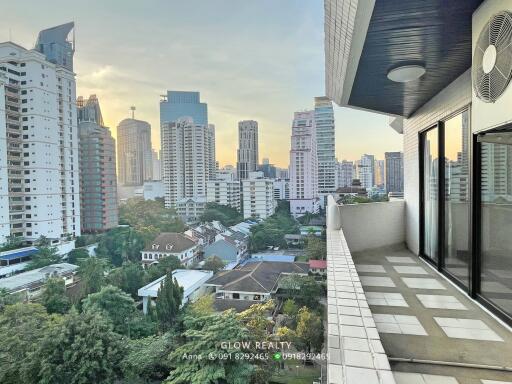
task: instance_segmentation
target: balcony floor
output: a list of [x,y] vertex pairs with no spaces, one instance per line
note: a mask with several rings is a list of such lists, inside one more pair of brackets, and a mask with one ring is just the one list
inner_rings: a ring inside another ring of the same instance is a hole
[[[462,293],[430,266],[402,246],[393,246],[352,253],[352,256],[385,350],[389,358],[411,358],[424,360],[463,363],[468,363],[512,368],[512,332],[497,321],[472,300]],[[390,361],[397,384],[445,384],[487,384],[485,380],[495,380],[488,383],[497,384],[504,382],[512,382],[512,371],[508,372],[487,369],[445,366],[438,364],[426,364]],[[427,375],[443,375],[447,378],[432,378]],[[409,373],[428,374],[422,377]]]

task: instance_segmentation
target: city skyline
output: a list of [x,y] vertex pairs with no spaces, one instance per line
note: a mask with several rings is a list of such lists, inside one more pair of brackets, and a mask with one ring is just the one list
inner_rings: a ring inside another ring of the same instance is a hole
[[[311,97],[324,95],[324,77],[315,69],[323,66],[323,3],[316,1],[306,4],[292,0],[278,6],[269,2],[242,5],[229,1],[213,5],[201,2],[202,14],[196,14],[194,28],[190,28],[188,19],[182,16],[196,9],[200,2],[156,2],[150,10],[142,4],[124,4],[122,10],[112,4],[100,4],[95,1],[85,4],[64,5],[62,1],[63,7],[56,6],[51,16],[44,16],[44,4],[34,3],[29,7],[19,4],[6,4],[11,23],[0,30],[0,41],[11,40],[23,46],[34,47],[34,37],[39,30],[74,19],[77,27],[76,37],[78,48],[75,57],[75,69],[77,73],[77,93],[84,95],[96,94],[102,103],[106,124],[116,138],[115,128],[123,118],[131,117],[130,106],[136,105],[135,118],[149,122],[152,127],[152,141],[154,149],[159,150],[159,97],[169,89],[201,92],[202,98],[209,104],[209,122],[216,124],[218,159],[221,165],[236,164],[237,133],[238,121],[251,119],[260,122],[260,157],[269,157],[271,162],[281,167],[288,167],[288,155],[280,149],[284,143],[288,148],[292,112],[309,108]],[[377,158],[384,158],[384,151],[402,150],[401,136],[387,127],[388,117],[335,106],[337,159],[357,159],[361,153],[374,153]],[[234,16],[220,26],[211,20],[225,13],[228,9]],[[258,28],[256,21],[260,16],[269,21],[264,31]],[[224,41],[223,47],[216,44],[216,51],[208,48],[218,41]],[[358,129],[358,137],[346,135],[352,129]],[[112,8],[116,8],[117,19],[111,21]],[[281,41],[275,41],[276,34],[284,37]],[[87,17],[92,10],[97,17]],[[269,16],[268,8],[272,6],[273,14]],[[137,28],[130,28],[136,20]]]

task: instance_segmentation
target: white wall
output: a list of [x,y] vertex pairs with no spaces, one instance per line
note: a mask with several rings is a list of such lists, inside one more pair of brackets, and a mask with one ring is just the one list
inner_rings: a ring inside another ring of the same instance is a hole
[[371,203],[344,205],[337,206],[341,222],[341,226],[351,252],[355,252],[390,245],[403,243],[405,240],[405,201],[392,201],[394,202]]
[[406,240],[408,248],[413,252],[419,254],[419,180],[418,133],[430,127],[471,103],[471,73],[469,69],[465,73],[455,80],[416,112],[412,117],[404,120],[404,191],[406,203],[405,208],[406,230]]

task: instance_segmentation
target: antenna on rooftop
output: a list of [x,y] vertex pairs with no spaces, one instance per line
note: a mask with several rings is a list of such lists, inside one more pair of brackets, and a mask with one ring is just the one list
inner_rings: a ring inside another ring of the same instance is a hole
[[131,106],[130,108],[132,116],[132,119],[134,119],[134,116],[136,108],[135,106]]

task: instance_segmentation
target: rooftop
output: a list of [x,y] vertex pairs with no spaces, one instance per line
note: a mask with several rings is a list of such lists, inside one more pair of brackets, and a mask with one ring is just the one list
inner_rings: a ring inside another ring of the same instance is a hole
[[189,237],[183,234],[179,233],[167,232],[169,233],[162,233],[156,237],[152,243],[143,250],[148,252],[152,251],[155,252],[180,253],[193,247],[196,245],[196,242]]
[[55,277],[64,276],[72,273],[78,269],[78,266],[66,263],[61,263],[57,264],[54,264],[25,272],[9,277],[0,279],[0,288],[4,288],[12,292],[42,283],[49,277]]
[[[177,281],[179,286],[183,288],[184,292],[184,297],[186,297],[210,278],[214,274],[211,271],[199,270],[175,269],[172,274]],[[138,295],[142,297],[147,296],[154,297],[158,297],[158,290],[160,289],[162,282],[166,277],[165,275],[146,285],[138,290]]]

